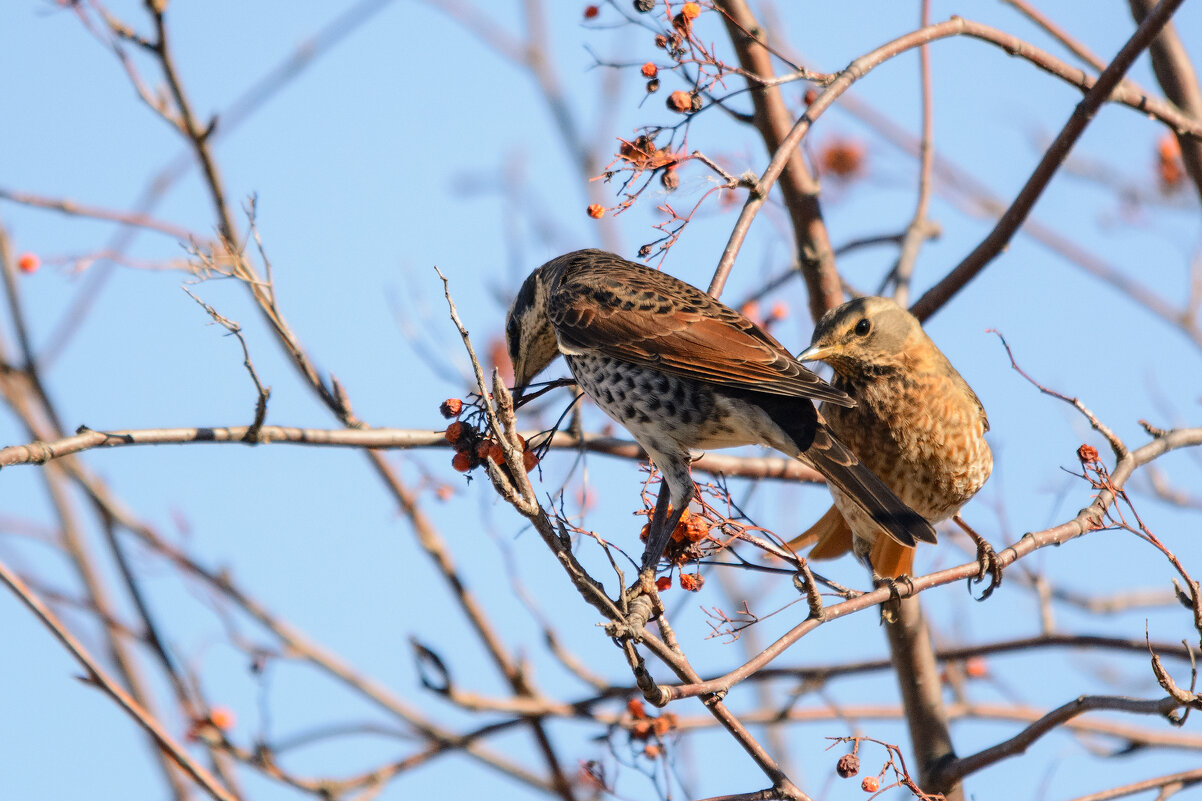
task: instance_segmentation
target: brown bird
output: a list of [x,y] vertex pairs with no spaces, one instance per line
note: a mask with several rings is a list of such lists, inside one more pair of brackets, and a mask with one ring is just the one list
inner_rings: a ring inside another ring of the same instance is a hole
[[831,408],[855,405],[843,391],[830,387],[749,319],[705,293],[669,275],[599,250],[581,250],[561,256],[536,269],[524,282],[509,311],[506,326],[507,343],[519,392],[559,354],[563,354],[578,385],[603,411],[629,431],[660,470],[669,492],[658,493],[643,561],[643,571],[654,568],[695,489],[689,471],[690,450],[764,443],[819,470],[847,503],[903,545],[935,541],[932,525],[908,507],[833,434],[811,399],[823,400]]
[[[918,319],[889,298],[869,297],[856,299],[826,313],[817,324],[811,346],[797,358],[826,361],[836,371],[832,384],[854,398],[856,406],[822,404],[831,429],[909,506],[933,523],[950,518],[982,487],[992,471],[992,454],[984,436],[989,426],[984,408],[974,392],[923,330]],[[853,548],[860,557],[868,560],[876,575],[893,578],[913,571],[914,547],[882,535],[882,529],[861,511],[860,505],[837,485],[831,487],[835,504],[813,527],[789,544],[797,549],[816,540],[810,558],[833,558]],[[978,545],[983,577],[992,549],[964,525]],[[994,561],[994,584],[1001,580]]]

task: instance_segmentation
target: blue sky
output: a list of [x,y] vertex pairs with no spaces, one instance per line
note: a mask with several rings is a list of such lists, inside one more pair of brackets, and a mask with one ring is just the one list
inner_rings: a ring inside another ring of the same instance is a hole
[[[219,140],[214,149],[233,204],[257,196],[258,223],[284,313],[320,368],[339,377],[361,418],[375,426],[439,429],[438,403],[466,392],[466,358],[446,314],[434,266],[442,269],[479,350],[500,334],[507,297],[529,269],[566,250],[600,244],[603,225],[629,258],[655,237],[656,203],[688,208],[712,184],[700,164],[682,168],[680,190],[666,199],[657,186],[628,213],[596,222],[583,213],[589,197],[534,81],[430,3],[389,2]],[[495,695],[506,690],[361,453],[285,446],[198,445],[92,451],[83,460],[142,518],[212,568],[225,568],[278,614],[452,728],[473,721],[420,688],[407,642],[412,636],[439,652],[466,688]],[[1040,395],[1014,372],[990,327],[1003,331],[1027,372],[1087,405],[1133,446],[1145,442],[1139,418],[1164,426],[1199,424],[1200,350],[1173,328],[1023,234],[927,326],[989,410],[997,470],[966,516],[996,544],[1067,519],[1090,498],[1086,487],[1066,474],[1081,442],[1103,443],[1068,406]],[[248,424],[255,397],[237,345],[181,289],[187,274],[118,266],[98,291],[69,258],[102,248],[115,226],[0,201],[0,217],[17,251],[39,253],[44,267],[20,282],[35,347],[47,348],[81,292],[97,292],[93,307],[44,373],[65,425],[108,429]],[[149,180],[182,153],[182,141],[138,100],[116,60],[67,11],[47,2],[7,2],[0,11],[0,59],[8,123],[0,128],[0,188],[120,209],[132,208]],[[10,797],[158,798],[165,794],[137,729],[100,693],[72,679],[80,670],[13,597],[0,596],[7,657],[0,662],[0,785]],[[462,574],[549,696],[570,699],[588,694],[542,648],[539,629],[508,588],[511,563],[544,612],[593,669],[620,683],[630,675],[540,543],[479,477],[467,485],[440,452],[390,454],[449,544]],[[1032,215],[1127,275],[1181,304],[1198,251],[1198,201],[1187,192],[1132,211],[1084,168],[1104,162],[1126,183],[1155,192],[1155,146],[1165,129],[1126,108],[1104,107]],[[1078,91],[979,41],[945,40],[932,47],[937,152],[1009,202],[1080,97]],[[177,658],[202,677],[207,699],[237,712],[236,741],[249,745],[262,731],[279,738],[331,723],[391,721],[311,668],[279,662],[259,681],[229,643],[211,597],[129,542]],[[179,70],[199,113],[218,113],[349,5],[174,1],[168,13]],[[612,6],[586,25],[578,2],[548,8],[549,54],[579,128],[605,155],[642,125],[677,122],[663,104],[675,78],[647,101],[638,71],[598,68],[591,54],[626,65],[664,59],[645,30],[621,25]],[[824,210],[834,244],[902,230],[913,211],[916,163],[838,107],[816,124],[807,148],[850,136],[868,149],[864,178],[825,184]],[[1157,696],[1145,658],[1055,652],[997,658],[998,683],[973,686],[974,697],[1050,708],[1086,691]],[[1056,735],[972,782],[975,798],[1067,797],[1094,789],[1086,770],[1115,783],[1197,764],[1187,751],[1098,762],[1068,736]],[[916,3],[781,4],[780,36],[813,67],[828,72],[916,25]],[[1057,587],[1092,594],[1170,586],[1164,559],[1129,534],[1100,534],[1032,557]],[[242,326],[259,374],[272,388],[269,423],[326,428],[336,424],[298,379],[239,285],[210,280],[188,288]],[[0,474],[0,560],[74,596],[76,577],[56,553],[17,534],[25,524],[55,525],[38,468],[20,466]],[[542,492],[591,486],[603,502],[583,522],[631,550],[641,521],[631,518],[643,476],[635,464],[591,456],[582,469],[562,454],[544,464]],[[974,604],[959,585],[923,596],[945,641],[972,642],[1038,632],[1038,604],[1017,578],[986,604]],[[530,792],[459,757],[441,758],[395,782],[381,798],[490,791],[521,799]],[[943,235],[922,250],[915,281],[918,292],[935,283],[993,224],[936,193],[931,212]],[[789,263],[791,239],[782,209],[771,204],[756,222],[724,297],[736,300]],[[711,199],[663,264],[673,274],[705,287],[735,217]],[[912,53],[873,71],[852,93],[911,133],[918,129],[917,59]],[[303,773],[343,775],[409,751],[410,741],[364,736],[301,749],[285,763]],[[862,615],[817,631],[782,662],[816,664],[885,654],[877,624]],[[708,732],[679,749],[686,796],[752,790],[764,782],[739,754],[724,771],[706,770],[705,755],[730,744]],[[1062,1],[1040,6],[1106,59],[1133,30],[1124,5]],[[1151,636],[1170,642],[1192,635],[1182,610],[1139,610],[1103,618],[1057,607],[1062,630]],[[698,606],[724,603],[715,579],[699,597],[673,593],[680,634],[703,673],[738,663],[742,645],[712,640]],[[788,534],[825,509],[822,489],[736,485],[753,517]],[[721,160],[733,174],[768,163],[753,132],[710,112],[693,122],[687,144]],[[1188,565],[1199,563],[1198,512],[1176,510],[1143,493],[1138,511]],[[197,172],[191,171],[164,196],[153,215],[207,236],[215,221]],[[829,771],[822,738],[847,729],[830,721],[789,731],[801,777],[816,794]],[[933,3],[932,19],[969,15],[1064,55],[1005,4]],[[849,283],[870,290],[893,261],[892,251],[868,248],[839,261]],[[778,294],[793,311],[774,331],[793,350],[805,347],[812,327],[797,283]],[[606,756],[593,726],[555,722],[567,763]],[[141,232],[127,255],[139,264],[187,257],[178,238]],[[877,674],[838,682],[840,698],[892,703],[893,679]],[[1016,723],[957,725],[956,747],[965,754],[1014,733]],[[1158,463],[1173,485],[1199,494],[1199,455],[1179,452]],[[767,610],[788,601],[789,582],[730,576]],[[520,37],[520,3],[483,4],[488,23]],[[290,799],[296,793],[244,770],[246,797]],[[491,743],[536,767],[528,735],[513,733]],[[964,561],[948,544],[918,558],[923,571]],[[765,642],[801,618],[794,606],[756,629]],[[701,35],[733,60],[716,18],[702,15]],[[114,2],[111,12],[148,32],[140,3]],[[28,440],[18,420],[0,414],[0,445]],[[94,647],[101,642],[94,623],[65,607],[62,613]],[[646,779],[626,769],[619,785],[631,798],[651,795]],[[859,585],[861,569],[849,560],[825,567],[834,578]],[[904,743],[904,726],[864,721],[871,735]],[[1202,31],[1202,11],[1187,3],[1178,30]],[[89,544],[101,552],[104,538],[81,501]],[[1143,87],[1157,87],[1145,58],[1130,73]],[[730,700],[737,710],[756,703],[746,688]],[[602,556],[582,545],[582,559],[603,571]],[[152,63],[138,55],[137,67],[156,85]],[[181,736],[187,723],[168,715],[169,729]],[[437,484],[453,487],[451,500],[436,499]],[[248,637],[271,639],[243,619]],[[801,85],[784,92],[798,108]]]

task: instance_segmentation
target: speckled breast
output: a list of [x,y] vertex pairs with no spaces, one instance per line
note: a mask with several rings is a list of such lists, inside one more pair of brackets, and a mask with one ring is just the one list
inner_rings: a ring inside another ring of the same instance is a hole
[[968,386],[941,375],[920,374],[903,377],[896,374],[884,379],[853,385],[838,378],[834,383],[857,399],[857,407],[847,408],[823,404],[822,411],[838,437],[909,506],[934,523],[949,518],[982,487],[992,471],[992,454],[984,436],[987,429],[986,416]]

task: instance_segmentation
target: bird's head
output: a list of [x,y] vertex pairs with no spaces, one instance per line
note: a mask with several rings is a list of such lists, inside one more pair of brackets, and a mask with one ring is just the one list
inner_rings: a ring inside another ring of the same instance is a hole
[[831,365],[844,378],[872,375],[902,365],[913,344],[926,337],[917,318],[891,299],[882,297],[864,297],[855,299],[827,312],[817,323],[810,347],[797,356],[801,360],[822,360]]
[[531,273],[523,283],[512,303],[507,316],[506,327],[507,348],[513,365],[515,388],[524,389],[559,353],[555,332],[547,312],[547,303],[554,262],[549,262]]

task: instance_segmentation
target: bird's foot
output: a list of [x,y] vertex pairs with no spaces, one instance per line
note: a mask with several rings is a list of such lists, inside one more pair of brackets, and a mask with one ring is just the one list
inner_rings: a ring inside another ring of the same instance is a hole
[[910,577],[904,574],[895,578],[878,576],[874,571],[873,582],[875,588],[888,588],[891,597],[880,605],[881,622],[886,625],[896,622],[899,605],[902,597],[899,588],[899,584],[904,582],[907,586],[907,595],[912,595],[914,591],[914,586]]
[[1001,583],[1003,576],[1003,565],[994,548],[964,521],[957,515],[953,518],[975,543],[977,550],[978,573],[969,579],[970,592],[973,585],[982,583],[988,577],[990,582],[977,600],[982,601],[986,600]]

